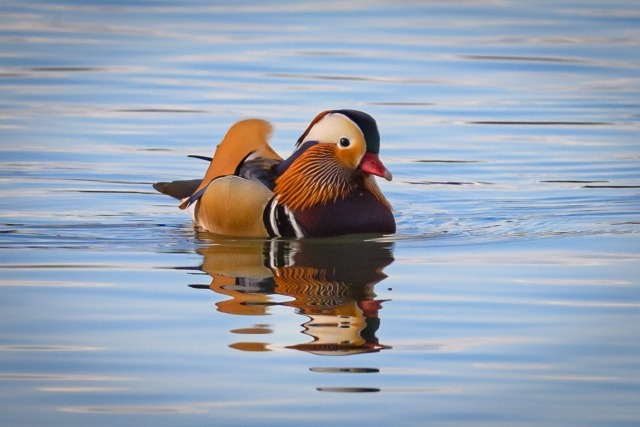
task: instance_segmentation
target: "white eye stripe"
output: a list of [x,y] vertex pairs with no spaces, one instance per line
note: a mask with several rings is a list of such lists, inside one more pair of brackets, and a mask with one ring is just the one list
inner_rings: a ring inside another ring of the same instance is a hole
[[335,113],[329,114],[324,117],[313,126],[305,137],[303,142],[310,141],[327,142],[338,143],[342,137],[347,138],[350,142],[350,146],[361,142],[366,144],[365,138],[361,129],[347,116]]

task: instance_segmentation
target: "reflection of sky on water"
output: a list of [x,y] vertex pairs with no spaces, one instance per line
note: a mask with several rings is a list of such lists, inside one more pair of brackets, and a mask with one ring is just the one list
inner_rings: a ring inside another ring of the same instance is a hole
[[[361,409],[377,425],[424,425],[524,423],[531,425],[637,424],[638,368],[638,292],[638,103],[639,13],[634,2],[557,1],[529,2],[345,2],[218,5],[208,2],[124,4],[109,2],[63,3],[5,0],[0,7],[0,384],[2,425],[142,424],[169,425],[280,425],[285,422],[328,424],[362,422]],[[393,262],[384,266],[383,277],[353,269],[363,279],[327,280],[334,291],[323,294],[328,276],[311,263],[267,264],[261,249],[247,265],[268,281],[257,287],[219,254],[232,252],[229,241],[210,251],[172,202],[153,193],[149,182],[200,176],[207,164],[185,155],[208,155],[232,122],[253,115],[274,122],[274,147],[285,156],[310,119],[324,108],[362,108],[377,118],[383,138],[381,156],[395,179],[381,184],[398,215],[399,234],[378,242],[393,247]],[[327,358],[323,348],[290,348],[316,343],[350,342],[367,349],[362,333],[369,320],[374,351]],[[233,278],[210,293],[216,274]],[[306,288],[290,278],[303,275]]]

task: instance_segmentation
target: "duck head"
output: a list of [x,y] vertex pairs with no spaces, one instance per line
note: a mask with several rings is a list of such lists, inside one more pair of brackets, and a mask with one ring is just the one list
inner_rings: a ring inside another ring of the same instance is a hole
[[323,205],[343,199],[358,189],[368,191],[384,204],[388,203],[377,187],[372,175],[379,176],[391,181],[392,175],[379,158],[380,137],[376,122],[371,116],[361,111],[344,109],[345,110],[330,110],[319,114],[310,124],[298,140],[296,149],[290,158],[281,165],[281,174],[276,182],[275,192],[280,202],[295,210],[304,210],[316,205]]
[[356,110],[343,109],[345,110],[330,110],[319,114],[311,123],[298,141],[298,149],[302,148],[308,142],[327,143],[337,145],[336,158],[345,168],[356,169],[364,173],[380,176],[389,181],[392,179],[392,175],[379,159],[380,137],[376,122],[369,114]]

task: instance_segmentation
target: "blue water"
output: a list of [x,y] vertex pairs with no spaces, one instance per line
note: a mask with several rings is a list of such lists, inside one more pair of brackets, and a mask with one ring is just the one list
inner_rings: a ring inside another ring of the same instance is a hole
[[[49,2],[7,0],[0,3],[0,426],[139,425],[324,425],[328,424],[510,426],[628,426],[640,424],[640,108],[640,8],[634,1],[442,2],[235,2]],[[186,155],[210,155],[229,125],[247,116],[267,119],[275,125],[273,146],[285,157],[310,120],[321,110],[359,108],[375,116],[382,136],[381,157],[395,178],[379,185],[394,206],[399,233],[381,238],[356,237],[305,241],[235,240],[198,232],[174,201],[153,191],[151,182],[202,176],[207,165]]]

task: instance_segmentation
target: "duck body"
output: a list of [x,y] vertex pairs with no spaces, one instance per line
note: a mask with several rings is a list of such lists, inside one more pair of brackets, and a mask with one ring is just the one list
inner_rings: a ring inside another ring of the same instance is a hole
[[379,159],[379,136],[375,120],[367,114],[356,110],[330,110],[317,115],[299,139],[295,150],[289,158],[283,159],[267,144],[272,128],[266,121],[255,119],[244,120],[233,125],[217,148],[203,180],[163,182],[153,184],[156,190],[182,200],[180,208],[188,210],[197,226],[216,234],[250,237],[325,237],[356,233],[394,234],[396,227],[391,207],[375,182],[374,174],[390,180],[392,176]]

